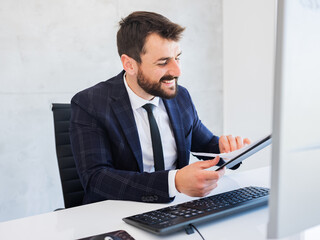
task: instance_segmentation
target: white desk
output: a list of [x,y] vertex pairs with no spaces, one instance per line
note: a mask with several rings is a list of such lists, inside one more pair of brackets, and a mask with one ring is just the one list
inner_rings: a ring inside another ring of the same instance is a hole
[[[167,236],[158,236],[144,231],[122,222],[122,218],[128,216],[182,202],[193,199],[182,194],[177,196],[174,202],[169,204],[152,204],[124,201],[106,201],[74,208],[64,210],[0,223],[0,239],[75,239],[118,230],[125,230],[136,239],[176,239],[174,240],[201,239],[197,232],[189,236],[183,231]],[[261,207],[256,209],[223,219],[197,226],[205,239],[243,239],[253,240],[266,239],[266,231],[268,219],[268,207]],[[227,171],[225,176],[219,182],[219,186],[212,192],[215,194],[241,187],[253,185],[258,186],[268,187],[270,178],[270,169],[267,167],[244,172],[231,171]],[[316,239],[312,233],[308,239]]]

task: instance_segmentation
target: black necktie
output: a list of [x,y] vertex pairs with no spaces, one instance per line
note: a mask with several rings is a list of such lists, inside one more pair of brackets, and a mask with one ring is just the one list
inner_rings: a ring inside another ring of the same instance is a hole
[[146,104],[142,107],[147,111],[150,126],[151,138],[152,142],[153,154],[154,158],[155,170],[156,171],[164,170],[164,163],[163,152],[160,134],[157,124],[152,111],[155,106],[156,105],[150,104]]

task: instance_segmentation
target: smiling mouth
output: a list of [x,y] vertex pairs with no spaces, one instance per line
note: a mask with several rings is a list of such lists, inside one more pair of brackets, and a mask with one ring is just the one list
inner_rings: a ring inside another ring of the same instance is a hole
[[171,84],[175,82],[175,79],[171,79],[173,80],[162,80],[163,83],[167,84]]
[[175,83],[178,79],[179,78],[171,75],[167,75],[165,76],[164,76],[160,79],[160,83],[161,82],[167,85],[171,85]]

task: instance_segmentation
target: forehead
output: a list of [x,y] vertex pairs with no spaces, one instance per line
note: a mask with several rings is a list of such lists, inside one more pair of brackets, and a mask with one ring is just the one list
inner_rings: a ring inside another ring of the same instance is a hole
[[175,57],[181,52],[179,43],[175,41],[163,38],[157,34],[155,33],[151,33],[146,39],[145,45],[144,47],[145,53],[140,56],[145,57],[156,58],[171,57]]

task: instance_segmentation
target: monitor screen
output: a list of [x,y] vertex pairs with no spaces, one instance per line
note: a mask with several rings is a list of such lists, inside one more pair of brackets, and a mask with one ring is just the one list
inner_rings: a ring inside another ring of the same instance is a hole
[[277,17],[276,55],[275,64],[275,80],[273,128],[272,165],[271,190],[269,204],[268,238],[278,238],[296,234],[306,229],[320,224],[320,172],[320,51],[320,0],[278,0]]

